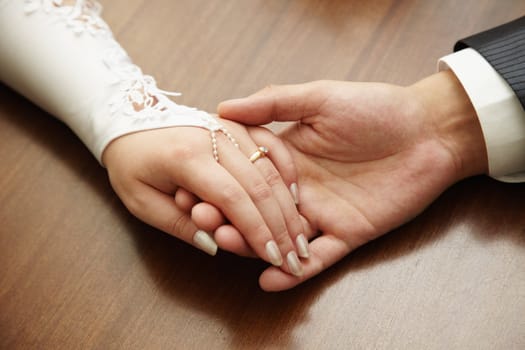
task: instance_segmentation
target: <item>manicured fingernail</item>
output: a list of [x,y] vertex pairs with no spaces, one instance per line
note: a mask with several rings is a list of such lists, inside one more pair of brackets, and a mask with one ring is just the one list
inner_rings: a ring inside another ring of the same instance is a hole
[[292,183],[290,186],[290,191],[292,195],[292,197],[296,205],[300,204],[299,203],[298,191],[298,187],[296,183]]
[[207,233],[205,231],[199,230],[198,230],[193,237],[193,242],[195,245],[197,247],[208,254],[212,256],[215,256],[217,252],[218,247],[216,243],[212,237]]
[[281,266],[283,261],[279,250],[277,245],[275,241],[271,240],[266,243],[266,244],[265,248],[270,261],[274,266]]
[[303,258],[309,258],[309,255],[308,242],[303,234],[300,234],[296,239],[296,244],[298,252],[298,255]]
[[297,254],[293,251],[292,251],[287,254],[287,262],[289,267],[292,274],[298,277],[300,277],[303,275],[303,271],[302,266],[298,258]]

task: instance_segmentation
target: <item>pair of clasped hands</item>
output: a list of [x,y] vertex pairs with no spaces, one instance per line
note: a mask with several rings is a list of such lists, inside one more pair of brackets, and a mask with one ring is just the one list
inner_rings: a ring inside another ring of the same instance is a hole
[[[336,262],[357,247],[389,231],[416,216],[444,190],[459,179],[485,171],[486,164],[463,156],[474,151],[483,154],[483,141],[476,132],[479,127],[472,119],[475,115],[460,85],[451,73],[443,71],[406,88],[385,84],[320,81],[297,85],[268,87],[249,97],[222,102],[218,108],[221,122],[236,139],[238,148],[222,133],[217,133],[219,163],[212,156],[209,131],[193,127],[175,127],[140,132],[124,136],[112,142],[102,155],[113,187],[128,209],[140,219],[213,255],[217,247],[244,256],[256,256],[272,264],[261,275],[259,281],[263,290],[276,291],[288,289],[312,277]],[[273,121],[296,121],[278,135],[258,126]],[[249,159],[260,146],[268,147],[269,153],[253,162]],[[443,105],[442,99],[453,101],[459,96],[468,102]]]

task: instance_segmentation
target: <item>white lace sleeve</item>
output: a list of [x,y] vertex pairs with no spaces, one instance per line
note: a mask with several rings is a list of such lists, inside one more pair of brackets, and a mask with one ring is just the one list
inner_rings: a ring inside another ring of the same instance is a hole
[[217,120],[208,113],[174,103],[168,96],[179,95],[158,89],[153,77],[144,75],[139,67],[133,64],[127,54],[115,40],[108,26],[100,17],[101,6],[94,0],[0,0],[0,79],[8,85],[66,123],[78,135],[99,161],[106,146],[114,139],[125,134],[143,130],[174,126],[195,126],[209,129],[212,135],[214,157],[218,160],[215,141],[215,132],[222,131],[235,143],[231,136]]

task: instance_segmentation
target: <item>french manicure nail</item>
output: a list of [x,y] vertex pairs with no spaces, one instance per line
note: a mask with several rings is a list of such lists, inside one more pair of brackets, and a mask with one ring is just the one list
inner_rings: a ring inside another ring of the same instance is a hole
[[292,195],[292,197],[296,205],[298,205],[299,204],[298,189],[297,183],[292,183],[290,186],[290,191]]
[[287,254],[287,262],[289,267],[292,274],[298,277],[300,277],[303,275],[303,271],[302,266],[298,258],[297,254],[293,251],[292,251]]
[[277,245],[275,241],[271,240],[266,243],[266,244],[265,248],[270,261],[274,266],[281,266],[283,261],[279,250]]
[[216,243],[212,237],[207,233],[205,231],[199,230],[194,234],[193,239],[193,241],[196,247],[197,247],[208,254],[212,256],[215,256],[217,252],[218,247]]
[[309,255],[308,242],[305,237],[304,234],[301,234],[297,236],[296,240],[296,244],[298,252],[298,255],[303,258],[309,258]]

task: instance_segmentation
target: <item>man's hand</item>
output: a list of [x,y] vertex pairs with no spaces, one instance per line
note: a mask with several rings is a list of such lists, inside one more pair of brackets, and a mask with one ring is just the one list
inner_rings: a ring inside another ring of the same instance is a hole
[[[248,124],[264,124],[273,121],[298,121],[280,135],[292,153],[299,175],[299,210],[309,223],[313,231],[322,233],[310,243],[311,258],[303,263],[304,275],[299,278],[286,273],[275,267],[269,267],[260,277],[261,287],[266,290],[282,290],[290,288],[326,269],[357,247],[390,231],[415,217],[449,186],[463,178],[487,172],[486,151],[481,131],[474,109],[460,84],[451,72],[441,72],[406,88],[384,84],[322,81],[292,86],[269,87],[247,98],[228,101],[221,104],[218,110],[222,117]],[[220,241],[227,245],[228,240],[221,237]]]

